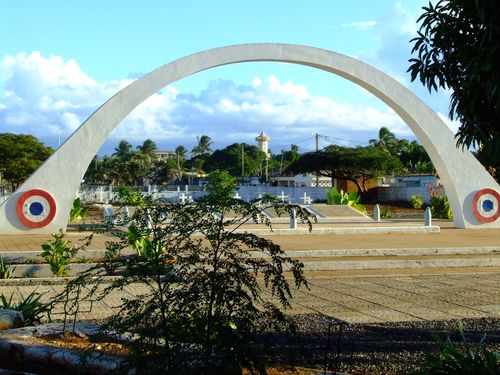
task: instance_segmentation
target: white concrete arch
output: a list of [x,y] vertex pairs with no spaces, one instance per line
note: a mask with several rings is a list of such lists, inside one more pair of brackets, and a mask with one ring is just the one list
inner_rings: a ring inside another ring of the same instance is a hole
[[[273,43],[269,44],[245,44],[222,47],[204,51],[170,62],[145,75],[113,96],[90,116],[72,135],[0,208],[0,233],[53,233],[66,226],[72,202],[86,169],[104,141],[121,121],[138,105],[165,86],[185,77],[204,70],[228,64],[260,61],[293,63],[313,67],[339,75],[366,89],[391,107],[408,125],[425,148],[440,175],[452,208],[455,226],[461,228],[500,227],[500,219],[487,223],[481,223],[474,216],[471,207],[474,194],[481,189],[490,188],[499,193],[499,186],[471,154],[456,147],[453,133],[428,106],[406,88],[384,73],[363,62],[347,56],[330,51],[307,46]],[[55,199],[57,206],[56,215],[50,223],[40,228],[30,229],[18,219],[16,205],[23,193],[33,189],[40,189],[49,192]]]

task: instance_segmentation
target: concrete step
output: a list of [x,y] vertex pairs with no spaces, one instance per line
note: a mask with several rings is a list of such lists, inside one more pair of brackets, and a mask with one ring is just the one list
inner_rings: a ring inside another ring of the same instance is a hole
[[[490,267],[500,267],[500,247],[465,247],[463,248],[428,248],[354,249],[304,250],[288,251],[287,255],[304,263],[304,269],[308,271],[362,270],[421,269],[431,268]],[[0,255],[15,267],[14,273],[16,277],[50,277],[52,274],[48,265],[39,263],[43,260],[39,257],[40,252],[28,252],[16,253],[8,252]],[[100,257],[104,254],[104,250],[91,250],[79,253],[72,266],[71,276],[94,265],[94,263],[86,263]],[[263,253],[255,252],[254,257],[262,257]]]
[[399,269],[411,269],[461,267],[493,267],[500,266],[500,247],[475,247],[453,248],[399,248],[377,249],[354,249],[308,250],[287,251],[287,254],[292,257],[298,259],[304,263],[304,269],[310,271],[352,270]]
[[378,257],[348,257],[326,258],[299,258],[304,264],[304,269],[308,271],[356,270],[399,269],[414,269],[437,268],[482,267],[496,267],[500,266],[500,254],[479,254],[466,256],[461,255],[437,256],[423,256],[419,257],[415,256],[390,256],[382,258]]

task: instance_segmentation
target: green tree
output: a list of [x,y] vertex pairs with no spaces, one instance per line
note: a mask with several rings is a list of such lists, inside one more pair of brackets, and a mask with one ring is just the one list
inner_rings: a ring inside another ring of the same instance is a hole
[[151,161],[155,160],[157,158],[157,154],[155,152],[157,149],[155,142],[150,139],[146,139],[141,146],[137,146],[137,149],[140,153],[149,157]]
[[132,149],[132,145],[127,141],[125,140],[121,140],[118,145],[115,149],[115,151],[112,155],[124,161],[127,161],[131,156]]
[[8,133],[2,133],[0,136],[0,173],[3,179],[8,181],[11,185],[13,191],[26,179],[53,153],[53,149],[46,146],[35,137],[31,135],[16,134]]
[[187,150],[184,146],[180,145],[175,148],[175,153],[177,158],[182,162],[186,159],[188,151]]
[[378,135],[378,139],[370,139],[369,144],[373,146],[378,147],[387,152],[395,156],[400,150],[400,143],[396,136],[389,129],[385,127],[380,127]]
[[333,179],[343,179],[351,181],[356,185],[360,193],[366,192],[366,182],[373,178],[399,171],[402,169],[402,165],[398,158],[377,147],[357,147],[353,148],[335,145],[330,145],[322,151],[308,153],[304,154],[294,163],[289,166],[286,173],[292,173],[296,174],[305,173],[316,173]]
[[299,146],[292,144],[289,151],[282,149],[280,154],[275,155],[272,159],[272,163],[270,163],[270,168],[275,169],[279,168],[279,175],[291,164],[299,159],[301,155],[299,151]]
[[182,177],[182,169],[179,169],[177,163],[177,159],[171,158],[160,160],[156,160],[154,163],[151,174],[151,182],[154,184],[161,184],[168,183],[175,179],[180,180]]
[[104,156],[99,166],[98,172],[96,176],[97,181],[101,183],[112,184],[118,185],[119,184],[125,183],[125,179],[126,175],[124,172],[124,164],[122,160],[116,157]]
[[416,141],[411,141],[413,142],[408,142],[404,149],[400,154],[399,157],[404,167],[408,171],[412,173],[433,173],[435,169],[424,147]]
[[149,155],[141,152],[131,152],[129,160],[125,163],[126,179],[126,184],[134,186],[140,186],[144,184],[144,179],[150,176],[152,169],[153,162]]
[[192,154],[195,156],[206,154],[208,154],[212,151],[210,147],[213,143],[210,137],[206,135],[202,135],[201,137],[197,137],[197,141],[198,141],[197,145],[192,149]]
[[430,2],[419,19],[420,27],[417,37],[411,40],[413,44],[412,52],[415,57],[409,60],[411,64],[408,70],[413,81],[417,78],[431,91],[440,89],[452,91],[449,115],[461,123],[456,135],[458,145],[470,147],[475,146],[489,156],[486,166],[497,166],[500,152],[500,25],[500,8],[497,1],[481,0],[474,1],[458,0],[439,0],[434,5]]
[[266,158],[266,154],[257,147],[246,144],[235,143],[225,148],[217,150],[207,158],[204,165],[204,169],[208,172],[219,170],[227,170],[233,177],[238,177],[242,176],[242,171],[244,176],[257,176],[262,175],[262,171]]
[[236,178],[232,176],[226,171],[217,170],[210,173],[207,184],[206,183],[205,188],[212,200],[214,199],[226,201],[232,199],[236,192],[237,186],[237,182]]

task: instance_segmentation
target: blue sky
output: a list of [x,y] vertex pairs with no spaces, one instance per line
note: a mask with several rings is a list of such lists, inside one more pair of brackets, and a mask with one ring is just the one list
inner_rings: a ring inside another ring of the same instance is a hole
[[[0,132],[31,133],[54,148],[66,138],[94,111],[106,100],[133,80],[163,64],[202,50],[239,43],[272,42],[302,44],[331,50],[358,58],[384,71],[408,87],[445,118],[448,111],[448,95],[444,93],[430,95],[417,83],[410,84],[406,71],[411,48],[408,42],[417,32],[416,20],[428,0],[295,1],[158,1],[132,1],[0,0]],[[255,138],[262,130],[271,136],[270,149],[276,153],[295,142],[303,152],[314,149],[314,133],[320,133],[322,147],[333,142],[347,145],[364,144],[371,138],[376,138],[378,129],[384,125],[401,137],[413,138],[411,131],[388,107],[359,87],[331,74],[311,68],[281,63],[244,63],[212,69],[183,79],[155,94],[129,115],[104,144],[100,153],[110,154],[121,138],[136,146],[151,137],[161,149],[172,149],[179,145],[192,149],[201,134],[210,135],[216,149],[235,142],[255,143]],[[454,130],[457,125],[447,121]]]

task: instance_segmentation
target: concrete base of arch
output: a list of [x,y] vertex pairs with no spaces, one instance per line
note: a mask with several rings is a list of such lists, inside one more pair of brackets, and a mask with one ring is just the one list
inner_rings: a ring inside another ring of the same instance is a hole
[[[169,84],[200,71],[228,64],[256,61],[283,62],[304,65],[330,72],[343,77],[366,89],[392,108],[408,125],[425,148],[438,172],[447,194],[453,213],[455,226],[459,228],[500,228],[500,219],[494,216],[499,209],[497,197],[500,191],[500,187],[470,152],[456,148],[453,133],[428,106],[405,87],[384,73],[363,62],[347,56],[330,51],[307,46],[273,43],[269,44],[247,44],[221,47],[197,53],[166,64],[147,74],[123,89],[112,97],[90,116],[44,164],[27,179],[11,197],[0,206],[0,234],[53,233],[66,228],[72,203],[86,169],[102,144],[123,118],[147,98]],[[477,196],[489,188],[488,212],[484,213]],[[52,204],[38,195],[41,190],[54,199]],[[41,204],[44,209],[43,218],[37,210]],[[47,214],[54,215],[50,220],[46,220]]]

